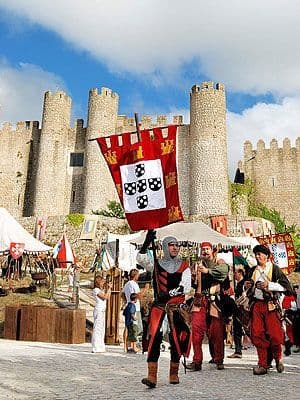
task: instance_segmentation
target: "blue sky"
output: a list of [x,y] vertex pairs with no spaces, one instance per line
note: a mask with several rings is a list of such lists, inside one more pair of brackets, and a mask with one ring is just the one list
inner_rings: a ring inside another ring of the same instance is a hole
[[283,138],[289,137],[294,146],[296,137],[300,136],[300,23],[300,2],[296,0],[226,0],[188,0],[184,2],[175,0],[0,0],[0,121],[41,120],[43,94],[47,90],[64,90],[73,98],[73,118],[86,118],[88,90],[95,87],[109,87],[120,95],[119,113],[132,117],[136,111],[141,115],[184,114],[184,122],[189,123],[189,92],[192,85],[207,80],[225,83],[227,100],[228,151],[231,176],[242,154],[243,142],[248,139],[255,143],[261,138],[265,139],[267,147],[272,138],[276,138],[281,146]]

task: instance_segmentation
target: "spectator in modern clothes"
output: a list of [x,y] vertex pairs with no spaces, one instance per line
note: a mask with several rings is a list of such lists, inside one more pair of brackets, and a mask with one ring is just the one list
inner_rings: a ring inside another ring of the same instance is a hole
[[[130,301],[130,296],[133,292],[137,294],[136,309],[136,313],[138,329],[138,336],[142,331],[143,330],[141,314],[140,301],[146,289],[145,288],[141,291],[138,284],[139,274],[139,270],[135,268],[130,271],[129,276],[129,280],[124,286],[123,291],[122,291],[125,298],[127,305]],[[147,289],[149,286],[148,284]]]
[[136,310],[137,294],[133,292],[130,296],[130,301],[126,306],[123,312],[123,314],[125,317],[125,325],[127,329],[128,333],[127,338],[128,342],[130,342],[130,348],[126,351],[130,352],[137,353],[138,351],[136,344],[137,340],[138,328],[136,314]]

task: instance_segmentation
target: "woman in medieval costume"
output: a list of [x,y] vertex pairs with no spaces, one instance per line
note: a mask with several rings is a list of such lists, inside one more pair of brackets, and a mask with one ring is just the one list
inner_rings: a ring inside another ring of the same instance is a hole
[[178,240],[174,237],[167,237],[163,240],[162,245],[164,255],[162,259],[154,262],[151,257],[147,254],[147,249],[150,244],[155,238],[155,232],[151,230],[147,233],[143,246],[137,256],[137,262],[147,270],[153,272],[154,301],[150,312],[149,331],[149,339],[147,363],[148,363],[148,376],[141,382],[151,388],[155,388],[157,381],[158,360],[160,355],[160,347],[162,340],[162,324],[166,314],[167,315],[170,329],[169,337],[171,357],[170,365],[169,382],[172,384],[179,384],[179,379],[178,374],[180,357],[188,355],[190,347],[190,332],[189,325],[184,318],[183,304],[185,300],[185,295],[191,290],[191,272],[186,262],[182,262],[178,257],[179,249]]

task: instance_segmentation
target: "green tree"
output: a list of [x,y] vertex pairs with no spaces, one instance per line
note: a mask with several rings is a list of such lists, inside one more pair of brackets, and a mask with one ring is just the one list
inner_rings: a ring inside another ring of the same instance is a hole
[[112,217],[120,219],[125,219],[125,216],[124,211],[120,203],[116,201],[113,200],[108,202],[107,207],[106,209],[102,209],[94,211],[91,212],[96,215],[101,215],[109,217]]

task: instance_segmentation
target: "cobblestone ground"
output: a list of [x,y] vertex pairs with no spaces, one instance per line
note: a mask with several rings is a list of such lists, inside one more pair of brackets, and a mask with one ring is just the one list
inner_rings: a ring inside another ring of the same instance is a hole
[[[284,358],[285,372],[279,375],[274,367],[266,376],[254,376],[251,369],[256,363],[256,355],[253,349],[245,351],[242,360],[225,359],[225,370],[217,371],[214,366],[205,361],[201,372],[189,372],[185,375],[182,366],[180,370],[180,385],[168,385],[169,356],[168,351],[162,353],[159,366],[159,379],[157,388],[149,389],[140,383],[141,379],[146,374],[146,356],[141,354],[124,354],[122,347],[108,346],[105,354],[92,354],[90,344],[76,345],[50,344],[46,343],[0,340],[0,399],[28,399],[32,400],[43,399],[68,400],[119,399],[126,400],[141,399],[145,400],[154,398],[159,400],[192,399],[230,400],[249,399],[267,400],[284,399],[295,400],[300,398],[300,353]],[[209,360],[207,345],[205,345],[205,360]],[[232,349],[226,348],[227,355],[231,353]]]

